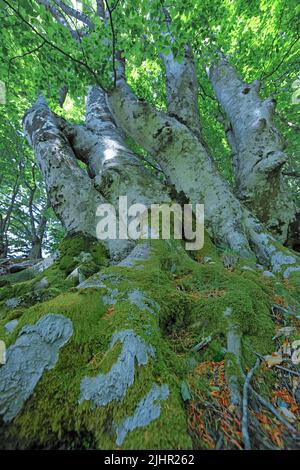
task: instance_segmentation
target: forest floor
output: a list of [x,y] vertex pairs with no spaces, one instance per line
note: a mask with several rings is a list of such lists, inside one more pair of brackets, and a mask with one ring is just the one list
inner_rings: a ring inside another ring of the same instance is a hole
[[[140,288],[150,288],[154,299],[163,303],[163,298],[168,298],[168,284],[176,289],[169,292],[173,307],[172,313],[161,317],[162,337],[178,364],[185,364],[183,372],[175,371],[175,382],[180,390],[177,394],[186,417],[188,440],[194,449],[300,449],[300,318],[297,307],[291,307],[292,302],[299,294],[298,289],[287,280],[278,282],[274,276],[263,276],[260,269],[240,267],[224,267],[217,259],[218,255],[211,250],[210,256],[216,256],[215,261],[202,255],[195,262],[188,259],[183,262],[179,254],[170,260],[167,253],[163,250],[167,273],[165,291],[158,292],[160,284],[151,286],[146,278]],[[50,267],[37,274],[26,260],[11,260],[3,264],[5,268],[0,276],[0,326],[3,330],[10,322],[24,318],[24,324],[35,321],[47,312],[62,312],[83,328],[83,317],[88,324],[79,343],[86,351],[88,363],[82,358],[82,368],[75,382],[79,381],[85,367],[98,370],[102,360],[107,354],[104,340],[104,349],[99,352],[98,333],[108,326],[108,332],[114,330],[119,314],[116,304],[101,307],[99,294],[103,295],[103,286],[92,289],[83,289],[81,293],[74,287],[75,277],[64,277],[75,268],[79,257],[68,249],[64,256]],[[224,340],[224,323],[219,323],[221,314],[228,303],[240,309],[240,320],[246,332],[243,348],[247,354],[243,359],[244,376],[240,377],[241,406],[237,407],[232,404],[226,368],[226,350]],[[104,255],[101,250],[82,241],[78,250],[81,256],[81,271],[85,266],[87,278],[103,264],[103,271],[126,274],[129,280],[140,282],[141,270],[135,272],[123,267],[105,267]],[[39,387],[41,396],[35,393],[25,407],[24,424],[21,415],[19,422],[26,432],[31,432],[31,415],[39,402],[44,400],[43,387],[49,386],[51,393],[59,391],[59,400],[65,400],[65,387],[53,370]],[[40,410],[50,420],[49,431],[58,418],[48,414],[43,406]],[[190,312],[195,310],[192,321],[185,323],[185,313],[187,304]],[[93,253],[93,260],[82,262],[84,250]],[[79,368],[67,354],[64,358],[68,367]],[[66,400],[65,407],[72,406],[73,395]],[[99,414],[91,422],[92,427],[103,416]],[[10,305],[6,303],[18,299],[22,304]],[[68,448],[68,444],[58,442],[59,448]],[[45,443],[52,434],[45,431]],[[254,322],[250,315],[254,315],[259,326]],[[175,264],[179,263],[187,263],[180,268]],[[93,446],[94,440],[83,445]],[[35,430],[33,443],[39,433]],[[182,305],[182,319],[178,313]],[[146,271],[151,279],[155,279],[151,273]],[[38,419],[43,423],[43,417],[39,415]],[[90,310],[87,314],[87,300]],[[125,283],[124,292],[129,287]],[[65,379],[70,380],[68,372]],[[111,360],[117,360],[113,354]],[[194,271],[189,271],[190,264]]]

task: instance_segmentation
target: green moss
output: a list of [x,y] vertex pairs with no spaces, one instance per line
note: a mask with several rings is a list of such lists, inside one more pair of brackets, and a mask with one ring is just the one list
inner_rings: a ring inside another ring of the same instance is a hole
[[[6,306],[5,301],[11,298],[16,298],[20,299],[20,308],[24,311],[29,307],[37,303],[43,302],[55,297],[61,293],[67,290],[74,285],[74,279],[66,279],[65,276],[58,267],[56,263],[54,265],[37,275],[35,279],[10,285],[0,289],[0,318],[4,318],[6,320],[11,317],[15,318],[14,313],[17,309],[11,309]],[[48,286],[36,288],[37,285],[43,277],[48,281]]]
[[273,370],[266,367],[260,367],[254,374],[251,383],[254,389],[259,391],[260,395],[262,395],[267,401],[271,402],[271,391],[278,387],[278,376]]
[[230,321],[236,325],[243,339],[242,346],[242,358],[244,366],[249,366],[256,359],[252,350],[256,350],[262,354],[272,350],[273,346],[272,338],[274,334],[274,327],[271,315],[272,291],[263,280],[260,272],[241,271],[237,268],[233,272],[226,269],[217,261],[213,264],[200,264],[195,267],[192,274],[178,279],[179,286],[190,298],[190,332],[198,331],[198,338],[194,338],[195,342],[200,341],[209,335],[213,337],[214,342],[209,345],[204,354],[206,360],[216,360],[216,357],[222,357],[222,347],[226,347],[226,336],[228,328],[228,321],[224,313],[227,308],[233,309]]
[[[23,309],[32,305],[48,300],[73,287],[76,283],[76,279],[67,277],[72,270],[79,265],[81,273],[85,278],[100,270],[103,265],[107,264],[107,254],[101,243],[93,239],[79,235],[65,238],[61,243],[60,248],[61,255],[58,261],[48,268],[31,279],[33,271],[31,268],[29,279],[24,282],[20,282],[20,277],[16,278],[18,282],[11,276],[12,283],[0,288],[0,316],[6,319],[11,315],[11,311],[5,306],[5,300],[15,297],[20,298]],[[35,287],[42,278],[46,278],[48,286],[37,289]],[[25,279],[27,279],[29,271],[28,269],[21,273],[27,272]]]
[[[159,316],[141,309],[129,302],[125,293],[136,288],[160,304],[162,315],[167,315],[167,307],[170,303],[174,294],[174,277],[161,271],[157,254],[146,263],[145,270],[116,267],[104,268],[102,273],[119,278],[117,287],[121,294],[120,299],[110,312],[101,300],[105,289],[88,289],[65,292],[46,302],[28,308],[23,314],[15,331],[8,336],[7,345],[12,344],[16,339],[19,331],[26,324],[34,323],[46,313],[61,313],[72,319],[74,330],[74,335],[60,352],[59,359],[54,369],[45,372],[21,412],[9,427],[9,436],[23,447],[42,446],[55,446],[59,440],[60,446],[68,448],[72,447],[112,449],[116,447],[116,437],[112,422],[118,423],[133,413],[138,403],[149,391],[154,383],[161,384],[168,384],[170,391],[169,399],[161,402],[161,416],[146,427],[135,430],[127,435],[123,447],[128,449],[151,448],[163,449],[168,448],[191,448],[191,442],[187,432],[186,418],[179,390],[182,376],[184,372],[183,362],[172,351],[168,343],[159,332]],[[104,407],[94,408],[88,401],[78,405],[80,385],[82,378],[108,372],[117,359],[122,348],[119,342],[110,351],[109,346],[113,332],[131,329],[156,349],[156,361],[149,360],[148,365],[135,368],[135,382],[128,390],[124,401],[120,402],[115,401]],[[116,287],[108,278],[107,286]],[[164,289],[158,289],[162,280]],[[179,295],[176,304],[180,306]]]
[[59,261],[59,268],[67,275],[71,273],[79,264],[77,257],[83,252],[91,255],[95,270],[93,271],[98,270],[103,266],[107,264],[107,253],[103,245],[103,244],[92,238],[76,234],[78,235],[71,236],[64,238],[60,245],[59,250],[61,255]]
[[238,359],[235,354],[227,352],[225,355],[225,376],[228,377],[236,377],[237,381],[238,381],[240,386],[242,386],[243,382],[244,382],[240,365],[238,361]]
[[35,276],[35,271],[30,267],[19,272],[15,273],[8,274],[1,277],[2,279],[6,280],[11,283],[15,283],[27,281],[33,279]]
[[226,345],[225,339],[221,337],[220,336],[215,336],[213,340],[212,340],[201,354],[201,358],[204,362],[210,360],[214,362],[219,362],[223,360],[224,360],[225,354],[224,350]]
[[49,287],[58,289],[62,292],[69,288],[74,287],[75,282],[74,279],[67,279],[65,273],[60,269],[59,264],[59,260],[51,266],[36,276],[34,281],[34,285],[36,284],[44,278],[47,280]]
[[0,290],[0,300],[2,300],[11,297],[19,297],[26,294],[32,287],[34,283],[30,280],[31,281],[28,281],[12,285],[5,287]]
[[[20,314],[17,328],[5,338],[7,345],[14,343],[21,328],[27,324],[34,323],[46,313],[62,313],[72,320],[74,333],[67,344],[60,350],[59,359],[54,369],[45,372],[21,412],[9,427],[10,440],[26,447],[49,447],[88,448],[116,449],[114,424],[133,414],[138,403],[149,391],[154,383],[168,384],[170,391],[168,399],[161,402],[161,416],[149,425],[129,432],[121,448],[128,449],[188,449],[192,445],[187,430],[185,407],[180,394],[182,379],[188,382],[195,401],[199,390],[208,392],[208,381],[191,371],[188,361],[225,361],[228,373],[234,373],[240,377],[236,358],[224,353],[229,322],[223,313],[229,306],[232,310],[231,321],[236,325],[242,339],[242,366],[246,372],[256,359],[254,352],[269,353],[274,350],[274,326],[270,315],[275,286],[258,271],[242,271],[239,264],[231,271],[224,268],[216,249],[208,241],[201,253],[194,258],[185,252],[180,242],[159,240],[150,242],[152,254],[149,259],[138,262],[135,267],[106,266],[106,254],[101,245],[94,241],[77,236],[63,240],[61,247],[61,259],[37,277],[34,281],[4,288],[6,293],[23,294],[44,276],[48,279],[49,288],[56,297],[22,310],[8,313],[12,315]],[[118,359],[122,346],[120,342],[110,349],[112,334],[129,328],[155,348],[156,360],[149,359],[147,365],[135,368],[135,380],[122,402],[113,402],[104,407],[94,408],[90,402],[78,403],[82,377],[107,373]],[[78,264],[78,258],[83,250],[93,258],[83,267],[85,276],[101,269],[106,287],[118,290],[117,303],[110,307],[104,304],[102,295],[110,293],[105,288],[75,289],[66,277]],[[151,313],[128,302],[128,292],[137,289],[160,306],[159,314]],[[213,338],[207,347],[198,353],[191,352],[192,346],[210,334]],[[256,376],[257,388],[267,396],[272,380],[266,380],[261,385]],[[4,332],[3,327],[8,317],[0,319],[0,337]],[[213,264],[204,262],[205,255],[212,258]]]
[[204,236],[204,246],[199,250],[192,251],[191,254],[194,259],[201,262],[202,261],[207,257],[214,261],[218,260],[218,251],[216,247],[212,241],[207,231],[205,229]]
[[3,275],[0,279],[0,288],[6,287],[10,285],[11,284],[9,280],[5,279],[3,279]]
[[300,274],[299,270],[298,272],[295,271],[290,274],[286,284],[285,286],[289,293],[295,300],[299,305],[300,303]]

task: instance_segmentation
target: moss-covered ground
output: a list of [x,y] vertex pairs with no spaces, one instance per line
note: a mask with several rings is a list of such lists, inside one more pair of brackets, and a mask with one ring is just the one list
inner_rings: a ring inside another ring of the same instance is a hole
[[[34,278],[17,283],[12,281],[0,289],[0,336],[8,346],[14,343],[22,327],[34,323],[47,313],[63,314],[72,320],[74,334],[60,352],[58,362],[54,368],[45,372],[19,414],[9,425],[2,425],[0,438],[7,447],[36,448],[91,448],[112,449],[116,447],[115,425],[134,413],[137,404],[149,391],[152,384],[168,384],[170,391],[168,399],[161,402],[161,416],[144,428],[138,428],[127,434],[122,447],[128,449],[181,449],[214,447],[216,441],[209,435],[199,431],[200,422],[207,402],[214,400],[212,392],[221,392],[229,401],[227,385],[220,381],[219,387],[209,374],[216,367],[223,379],[227,363],[226,342],[228,330],[233,323],[241,339],[241,366],[246,373],[253,365],[257,357],[255,353],[270,354],[276,349],[273,338],[277,326],[271,311],[277,296],[297,311],[299,296],[299,274],[293,273],[290,280],[285,282],[276,278],[266,278],[253,262],[238,259],[234,266],[225,267],[220,253],[206,235],[206,244],[202,250],[189,256],[178,242],[157,240],[151,242],[151,256],[132,267],[109,266],[107,254],[100,243],[78,236],[64,239],[60,248],[60,258],[49,268]],[[119,341],[110,349],[111,338],[114,332],[131,329],[156,350],[156,359],[149,358],[147,365],[135,367],[135,379],[122,402],[114,401],[103,407],[95,407],[88,401],[79,404],[80,384],[85,376],[93,377],[101,373],[107,373],[118,358],[122,346]],[[78,265],[85,279],[101,271],[105,286],[77,289],[78,279],[68,276]],[[263,397],[270,398],[276,378],[272,371],[265,369],[253,379]],[[127,294],[136,289],[161,308],[154,314],[130,302]],[[12,319],[18,319],[18,325],[12,333],[6,333],[5,324]],[[192,348],[209,335],[212,340],[198,352]],[[109,306],[104,300],[106,295],[117,290],[116,301]],[[7,307],[6,300],[19,297],[21,303],[15,308]],[[37,290],[35,286],[43,277],[47,279],[48,286]],[[230,326],[224,311],[231,308]],[[218,364],[209,371],[200,365]],[[183,384],[190,394],[187,398],[182,391]],[[236,370],[242,387],[243,381],[240,371]]]

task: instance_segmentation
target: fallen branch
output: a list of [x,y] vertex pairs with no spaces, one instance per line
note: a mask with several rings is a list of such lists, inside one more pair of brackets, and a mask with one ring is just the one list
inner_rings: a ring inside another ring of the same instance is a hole
[[278,365],[274,366],[278,369],[285,371],[290,374],[300,377],[300,373],[297,372],[282,366]]
[[260,364],[260,360],[258,359],[253,367],[248,373],[245,380],[243,388],[242,415],[242,432],[244,444],[244,448],[247,450],[251,450],[251,444],[248,431],[248,391],[250,382],[254,372]]
[[211,338],[213,337],[209,336],[205,338],[201,341],[201,342],[192,347],[192,350],[197,351],[201,350],[204,347],[213,339]]
[[273,314],[276,314],[276,310],[278,310],[278,312],[283,314],[284,315],[291,315],[296,317],[297,318],[299,317],[296,312],[293,312],[293,311],[286,308],[279,306],[281,305],[275,304],[272,306],[272,310]]
[[[300,373],[297,372],[282,366],[278,365],[276,365],[272,366],[278,369],[282,370],[293,375],[300,377]],[[263,360],[265,360],[265,357],[262,355],[256,352],[254,352],[257,356]]]
[[232,308],[229,307],[224,310],[224,315],[227,319],[228,324],[227,337],[227,352],[232,356],[227,359],[227,368],[226,379],[230,390],[231,404],[236,407],[240,409],[241,402],[241,398],[240,389],[238,381],[238,375],[231,371],[235,368],[231,366],[236,366],[242,371],[241,362],[241,336],[237,325],[233,322],[231,318],[232,312]]
[[253,388],[249,383],[249,388],[255,397],[259,400],[261,404],[267,408],[274,416],[286,426],[288,430],[294,434],[297,434],[297,430],[281,416],[279,412],[277,412],[276,408],[253,389]]
[[[294,427],[283,418],[273,405],[263,398],[259,393],[254,390],[250,383],[248,383],[248,388],[261,404],[267,408],[280,422],[285,425],[288,430],[294,434],[296,434],[299,432]],[[241,373],[244,379],[246,380],[246,376],[241,367]]]

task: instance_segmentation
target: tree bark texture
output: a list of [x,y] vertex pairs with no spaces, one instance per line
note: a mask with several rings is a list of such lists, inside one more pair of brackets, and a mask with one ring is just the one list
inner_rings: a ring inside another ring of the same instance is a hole
[[236,72],[225,57],[220,56],[218,60],[209,68],[209,76],[220,104],[223,108],[230,123],[230,131],[227,135],[233,154],[233,166],[236,178],[235,192],[238,198],[251,210],[282,243],[286,242],[288,238],[289,226],[294,222],[296,214],[296,208],[285,179],[282,173],[282,168],[287,160],[284,141],[274,124],[275,100],[271,98],[263,100],[259,95],[260,82],[257,80],[249,84],[240,79]]

